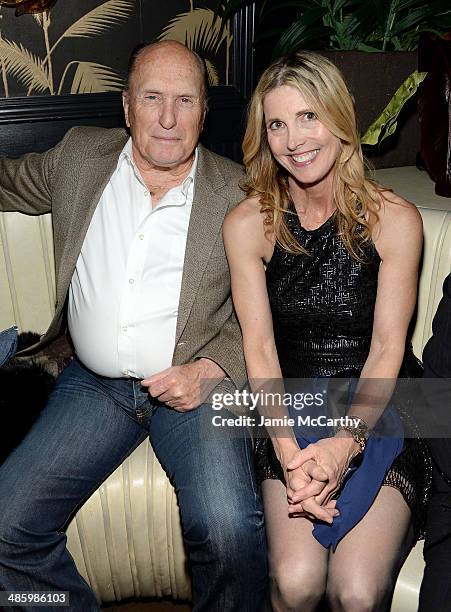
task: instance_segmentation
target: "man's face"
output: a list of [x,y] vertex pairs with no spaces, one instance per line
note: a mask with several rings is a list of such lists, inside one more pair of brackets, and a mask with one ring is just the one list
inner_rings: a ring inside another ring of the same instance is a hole
[[192,56],[183,48],[164,46],[151,49],[143,54],[138,60],[131,81],[129,91],[125,93],[123,99],[126,122],[131,131],[135,161],[141,169],[163,168],[176,169],[190,159],[197,144],[202,129],[205,113],[201,73]]

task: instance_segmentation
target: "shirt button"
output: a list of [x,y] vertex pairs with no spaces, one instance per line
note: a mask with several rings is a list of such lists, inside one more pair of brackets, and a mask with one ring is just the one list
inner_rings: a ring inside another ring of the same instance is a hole
[[130,285],[133,285],[135,281],[133,278],[130,278],[128,282],[129,282]]
[[122,331],[123,333],[124,331],[124,333],[128,331],[128,327],[125,325],[121,327]]
[[149,192],[147,191],[145,191],[144,194],[145,197],[149,196]]
[[128,376],[129,375],[129,371],[126,369],[125,368],[122,372],[122,373],[124,376]]
[[144,240],[144,234],[141,234],[138,236],[140,240]]

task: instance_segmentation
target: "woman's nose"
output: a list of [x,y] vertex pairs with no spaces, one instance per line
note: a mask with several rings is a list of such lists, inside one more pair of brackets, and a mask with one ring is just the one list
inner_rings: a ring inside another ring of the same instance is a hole
[[290,151],[295,151],[300,146],[305,143],[306,139],[306,133],[301,129],[298,128],[294,129],[288,130],[287,147]]

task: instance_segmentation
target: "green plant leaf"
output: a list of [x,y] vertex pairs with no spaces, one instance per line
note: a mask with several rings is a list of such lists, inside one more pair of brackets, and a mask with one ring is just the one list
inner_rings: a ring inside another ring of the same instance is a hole
[[333,4],[332,10],[334,14],[335,14],[342,10],[345,6],[350,4],[350,1],[348,0],[336,0]]
[[328,10],[324,7],[312,9],[304,13],[301,18],[291,25],[280,38],[273,52],[273,57],[277,57],[300,48],[308,48],[310,42],[324,35],[325,27],[321,21],[326,14]]
[[[274,35],[274,28],[271,23],[274,13],[287,15],[286,25],[273,53],[273,58],[300,48],[321,48],[375,50],[408,50],[417,48],[420,31],[434,31],[442,33],[451,28],[451,11],[450,0],[347,0],[256,0],[256,6],[259,13],[260,24],[257,24],[258,40]],[[224,4],[228,17],[240,8],[249,5],[250,0],[224,0]],[[295,10],[302,13],[298,19],[288,22]]]
[[265,18],[269,15],[275,12],[278,12],[287,8],[299,9],[307,8],[311,8],[311,2],[304,3],[297,0],[284,0],[284,1],[268,3],[268,8],[263,11],[261,16]]
[[276,36],[280,38],[284,32],[284,28],[275,28],[273,29],[269,29],[262,33],[255,36],[255,40],[254,41],[256,44],[262,42],[262,41]]
[[397,11],[399,12],[412,9],[417,8],[420,6],[424,6],[424,4],[425,4],[423,0],[398,0],[397,5]]
[[357,50],[372,53],[380,53],[380,49],[376,47],[373,47],[369,45],[363,43],[359,43],[356,47]]
[[381,114],[369,127],[361,139],[361,144],[372,145],[378,145],[396,130],[398,116],[405,103],[415,94],[419,86],[428,73],[415,71],[409,75],[397,90],[386,107],[384,109]]
[[78,94],[104,92],[121,90],[124,84],[122,78],[111,68],[107,66],[92,62],[79,62],[73,78],[71,89],[71,94]]
[[211,51],[216,53],[221,45],[227,38],[227,33],[225,29],[221,27],[221,21],[211,9],[197,8],[193,12],[181,13],[169,22],[158,38],[159,40],[170,39],[175,39],[185,44],[191,49],[201,50],[205,52]]
[[433,20],[438,17],[441,19],[447,15],[451,15],[451,9],[449,4],[449,0],[435,0],[437,1],[422,6],[408,12],[404,17],[400,17],[395,22],[393,26],[393,31],[395,35],[409,29],[415,28],[421,24],[427,24],[429,20]]
[[0,37],[0,52],[3,62],[4,68],[9,75],[21,81],[30,92],[34,90],[42,92],[50,89],[49,76],[47,68],[43,66],[41,60],[22,45]]
[[374,28],[375,24],[375,0],[353,0],[345,6],[349,12],[345,15],[342,20],[344,27],[343,36],[346,41],[346,49],[350,50],[355,49],[361,44],[368,43],[367,39]]

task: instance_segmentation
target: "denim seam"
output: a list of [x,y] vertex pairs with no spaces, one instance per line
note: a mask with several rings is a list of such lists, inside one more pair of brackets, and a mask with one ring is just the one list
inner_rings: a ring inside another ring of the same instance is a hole
[[[249,450],[249,446],[247,443],[247,439],[243,440],[245,447],[245,452],[248,470],[249,470],[249,476],[251,483],[252,489],[254,496],[254,501],[257,502],[258,500],[258,493],[255,484],[255,478],[253,464],[254,466],[253,459],[253,452]],[[250,444],[252,450],[252,443],[251,445]],[[249,456],[252,455],[252,459],[251,456]]]

